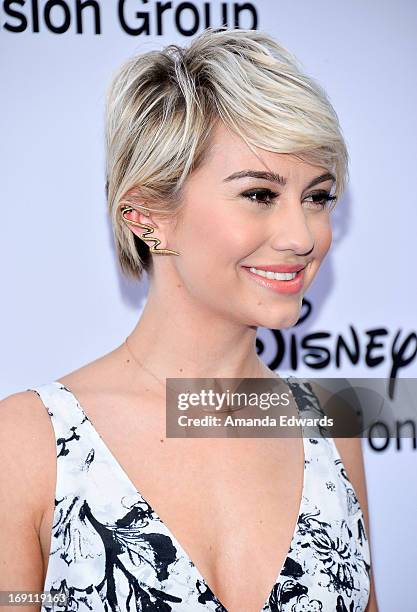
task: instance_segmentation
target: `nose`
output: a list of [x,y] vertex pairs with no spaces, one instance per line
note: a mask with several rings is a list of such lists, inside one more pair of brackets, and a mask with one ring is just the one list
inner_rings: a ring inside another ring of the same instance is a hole
[[273,233],[271,241],[272,248],[279,251],[286,250],[290,250],[299,255],[308,255],[314,249],[314,238],[309,217],[299,200],[295,198],[288,198],[285,202],[281,201],[274,212],[273,219]]

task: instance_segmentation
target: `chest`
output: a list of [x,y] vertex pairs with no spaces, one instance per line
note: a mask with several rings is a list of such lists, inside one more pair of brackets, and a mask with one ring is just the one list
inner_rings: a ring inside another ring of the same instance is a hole
[[[304,451],[302,438],[256,439],[175,439],[165,438],[162,422],[157,419],[146,421],[129,418],[129,410],[124,416],[123,433],[115,420],[109,418],[110,408],[106,413],[92,407],[88,413],[111,453],[107,458],[118,463],[130,481],[160,518],[173,537],[181,546],[215,595],[229,611],[240,610],[259,612],[266,600],[287,556],[299,511],[304,473]],[[54,474],[51,466],[50,488],[40,535],[44,560],[48,560],[53,522]],[[99,453],[106,452],[106,447],[96,448]],[[111,491],[111,476],[107,485]]]

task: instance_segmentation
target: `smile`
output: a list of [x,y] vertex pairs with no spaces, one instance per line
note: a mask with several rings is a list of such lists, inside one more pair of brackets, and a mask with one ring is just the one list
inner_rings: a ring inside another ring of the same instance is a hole
[[263,270],[252,267],[248,269],[254,273],[265,278],[279,280],[291,280],[296,277],[297,272],[275,272]]
[[306,267],[303,268],[295,272],[273,272],[268,270],[264,270],[252,267],[246,267],[242,266],[242,269],[245,270],[249,278],[265,289],[278,293],[285,294],[297,294],[303,289],[304,283],[304,275]]

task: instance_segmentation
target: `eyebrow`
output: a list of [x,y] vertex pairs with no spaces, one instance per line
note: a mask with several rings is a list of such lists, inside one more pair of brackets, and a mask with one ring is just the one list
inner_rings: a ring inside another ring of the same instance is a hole
[[[248,177],[262,179],[277,183],[282,186],[286,186],[287,179],[277,173],[268,171],[252,170],[249,169],[236,172],[223,179],[223,182],[227,182],[236,179]],[[327,172],[313,179],[306,187],[307,189],[315,185],[328,180],[336,181],[336,177],[330,172]]]

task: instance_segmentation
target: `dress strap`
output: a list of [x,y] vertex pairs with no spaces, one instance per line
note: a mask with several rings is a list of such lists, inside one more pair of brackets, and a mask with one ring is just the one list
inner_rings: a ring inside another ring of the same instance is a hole
[[[61,383],[55,381],[26,389],[36,393],[43,404],[51,420],[55,436],[57,463],[56,497],[61,498],[68,492],[63,488],[68,482],[68,474],[77,472],[85,461],[91,447],[84,436],[80,435],[81,428],[86,418],[73,394]],[[65,478],[62,471],[65,470]]]
[[316,417],[323,417],[325,414],[316,395],[313,390],[310,382],[305,378],[301,378],[293,376],[288,376],[286,379],[290,386],[297,403],[299,409],[301,413],[308,413],[311,418]]
[[39,396],[53,423],[55,430],[60,434],[56,437],[60,437],[66,433],[70,427],[80,425],[85,417],[78,403],[72,393],[61,383],[55,381],[27,389],[33,391]]

